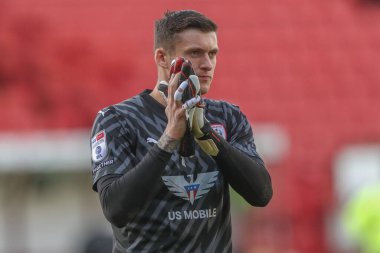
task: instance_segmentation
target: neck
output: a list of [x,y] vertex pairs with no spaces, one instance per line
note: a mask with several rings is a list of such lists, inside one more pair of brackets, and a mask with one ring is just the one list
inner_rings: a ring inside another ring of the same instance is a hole
[[150,92],[150,96],[151,96],[157,101],[164,106],[166,106],[166,102],[164,98],[163,97],[162,93],[158,90],[158,83],[159,83],[158,81],[155,87],[151,93]]
[[161,104],[166,107],[166,103],[167,104],[162,94],[158,89],[159,85],[159,82],[162,80],[169,81],[169,69],[158,66],[157,77],[157,81],[155,87],[151,93],[150,94],[153,98]]

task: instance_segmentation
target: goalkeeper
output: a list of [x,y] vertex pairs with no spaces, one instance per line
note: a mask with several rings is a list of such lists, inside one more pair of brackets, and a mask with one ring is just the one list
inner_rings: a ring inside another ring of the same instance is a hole
[[146,90],[135,96],[117,104],[105,108],[98,113],[94,122],[91,139],[92,159],[93,189],[98,192],[104,215],[112,225],[114,240],[113,253],[130,252],[179,252],[183,253],[232,252],[229,185],[233,187],[250,205],[261,207],[267,205],[273,195],[270,176],[262,160],[256,151],[251,126],[239,108],[227,102],[200,98],[209,91],[214,74],[218,49],[216,24],[204,15],[192,10],[166,12],[164,17],[155,22],[154,58],[157,68],[157,84],[153,90]]

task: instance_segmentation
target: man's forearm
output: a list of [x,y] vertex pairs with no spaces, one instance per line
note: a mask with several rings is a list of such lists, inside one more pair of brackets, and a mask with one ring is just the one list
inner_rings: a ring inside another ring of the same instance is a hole
[[238,192],[247,202],[254,206],[264,206],[268,204],[273,195],[271,180],[270,176],[264,165],[231,146],[228,142],[222,140],[221,143],[220,151],[215,158],[218,165],[221,169],[225,177],[234,190]]
[[111,223],[118,227],[122,227],[137,214],[138,211],[152,198],[159,188],[161,175],[170,159],[172,150],[175,148],[176,144],[169,140],[163,139],[165,136],[160,139],[158,145],[153,147],[136,167],[128,171],[123,175],[116,175],[114,174],[105,176],[99,179],[97,186],[104,214]]

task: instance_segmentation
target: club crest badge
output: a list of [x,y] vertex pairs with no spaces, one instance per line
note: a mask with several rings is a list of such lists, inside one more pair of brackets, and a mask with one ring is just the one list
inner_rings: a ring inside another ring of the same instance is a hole
[[92,160],[95,162],[99,162],[103,160],[106,157],[107,153],[106,134],[104,130],[103,130],[99,132],[93,137],[91,141],[92,155]]
[[219,135],[221,136],[225,139],[227,139],[227,134],[225,128],[222,124],[211,124],[212,129]]

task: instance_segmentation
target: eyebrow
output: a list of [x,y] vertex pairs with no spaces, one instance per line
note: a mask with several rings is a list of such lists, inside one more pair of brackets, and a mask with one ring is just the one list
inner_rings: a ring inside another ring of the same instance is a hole
[[[198,50],[204,52],[205,52],[207,51],[200,47],[191,47],[187,49],[183,52],[187,53],[192,51],[196,51]],[[214,48],[210,50],[207,52],[211,52],[215,53],[219,52],[219,48]]]

